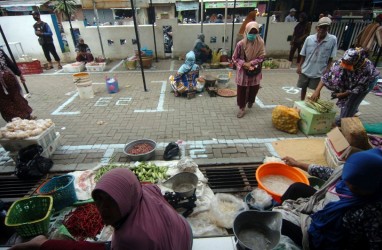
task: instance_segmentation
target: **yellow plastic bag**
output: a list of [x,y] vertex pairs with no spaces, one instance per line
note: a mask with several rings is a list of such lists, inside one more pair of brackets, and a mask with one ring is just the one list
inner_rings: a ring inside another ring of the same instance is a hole
[[290,108],[286,106],[278,105],[273,109],[272,114],[272,122],[275,127],[276,128],[280,130],[285,132],[294,134],[298,132],[298,122],[300,119],[300,117],[297,109],[293,108]]
[[212,51],[212,58],[211,63],[215,64],[219,64],[220,62],[221,53],[220,51],[218,52],[217,50],[213,50],[215,51]]

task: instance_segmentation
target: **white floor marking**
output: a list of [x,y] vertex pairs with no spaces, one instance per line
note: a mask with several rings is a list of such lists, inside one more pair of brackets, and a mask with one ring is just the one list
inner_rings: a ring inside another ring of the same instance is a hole
[[273,143],[265,143],[266,148],[267,148],[271,155],[276,157],[280,157],[274,148],[272,144]]
[[362,105],[369,105],[370,103],[364,100],[359,104]]
[[65,102],[54,111],[50,114],[53,115],[76,115],[80,114],[80,111],[72,112],[61,112],[64,108],[74,100],[79,94],[78,92],[77,92]]
[[52,74],[57,74],[63,72],[63,69],[62,69],[60,70],[59,70]]
[[124,61],[125,60],[121,60],[120,62],[107,72],[110,72],[108,73],[112,72],[121,65]]
[[273,108],[277,106],[278,105],[266,105],[257,97],[256,96],[255,102],[259,107],[264,108]]
[[170,71],[174,71],[175,61],[172,60],[170,66]]
[[146,112],[150,113],[157,112],[161,112],[174,111],[174,109],[167,110],[163,109],[165,96],[167,84],[167,81],[152,81],[152,83],[162,83],[162,85],[160,95],[158,102],[157,108],[156,109],[140,110],[134,110],[134,112],[142,113]]
[[110,159],[111,160],[114,153],[114,149],[110,148],[106,150],[104,154],[102,160],[101,158],[101,163],[109,163]]
[[110,100],[114,98],[112,97],[100,97],[94,105],[94,106],[99,107],[109,106],[107,105],[112,101]]

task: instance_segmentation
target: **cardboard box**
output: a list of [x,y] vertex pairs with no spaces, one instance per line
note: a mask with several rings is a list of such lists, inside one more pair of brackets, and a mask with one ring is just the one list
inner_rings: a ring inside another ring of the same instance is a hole
[[333,153],[338,160],[345,160],[353,153],[361,151],[361,149],[351,146],[338,127],[334,127],[329,133],[327,133],[328,144],[329,143],[332,149]]
[[51,157],[58,147],[61,146],[61,137],[59,132],[56,132],[56,138],[52,141],[50,145],[49,144],[41,154],[41,156],[48,158],[52,158]]
[[299,109],[299,112],[301,119],[299,122],[299,128],[303,133],[307,135],[318,134],[323,134],[329,132],[332,127],[333,122],[334,124],[335,116],[336,112],[334,111],[327,113],[320,113],[313,109],[306,106],[304,101],[297,101],[293,104],[295,108]]
[[336,154],[328,138],[325,138],[325,148],[324,155],[328,166],[332,168],[335,168],[345,163],[345,161],[339,160],[336,156]]
[[43,150],[44,150],[56,139],[55,126],[53,125],[41,133],[40,135],[19,140],[14,140],[6,139],[4,138],[0,139],[0,143],[6,151],[14,152],[18,152],[21,149],[26,147],[30,145],[37,144],[41,146],[42,146]]

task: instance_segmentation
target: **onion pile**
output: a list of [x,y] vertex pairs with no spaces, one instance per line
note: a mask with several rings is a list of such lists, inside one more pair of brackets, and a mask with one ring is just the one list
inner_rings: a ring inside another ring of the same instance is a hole
[[7,123],[5,127],[1,127],[0,129],[0,133],[3,138],[10,139],[24,139],[40,135],[45,130],[54,125],[53,121],[50,119],[46,119],[30,120],[22,119],[17,117],[12,119],[12,122]]

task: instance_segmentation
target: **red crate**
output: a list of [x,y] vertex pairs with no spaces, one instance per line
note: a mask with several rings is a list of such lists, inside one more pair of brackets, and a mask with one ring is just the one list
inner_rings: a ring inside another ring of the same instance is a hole
[[43,69],[42,68],[39,60],[35,60],[31,62],[23,62],[17,63],[17,64],[19,68],[23,75],[24,74],[38,74],[43,73]]

